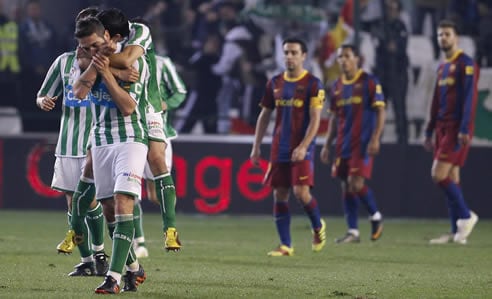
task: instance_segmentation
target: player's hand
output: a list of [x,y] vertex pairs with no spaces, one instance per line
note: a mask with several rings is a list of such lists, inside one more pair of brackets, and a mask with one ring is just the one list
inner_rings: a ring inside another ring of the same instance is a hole
[[434,145],[432,141],[432,138],[430,137],[426,137],[424,140],[423,145],[424,149],[430,152],[433,151],[434,147]]
[[115,52],[116,50],[116,43],[110,42],[106,42],[99,48],[97,53],[104,56],[109,56]]
[[461,133],[459,133],[458,136],[458,141],[460,145],[461,146],[465,146],[469,144],[470,140],[470,135]]
[[371,139],[368,145],[367,152],[370,156],[374,156],[378,154],[380,150],[380,143],[379,139],[371,138]]
[[51,111],[55,106],[55,101],[57,100],[58,96],[52,97],[46,96],[40,101],[39,106],[43,111]]
[[291,158],[291,161],[296,162],[304,160],[306,155],[307,149],[303,146],[297,146],[293,151]]
[[254,166],[259,166],[260,156],[261,152],[259,148],[255,146],[252,149],[250,156],[250,160]]
[[97,54],[93,56],[92,60],[93,64],[98,72],[102,74],[100,75],[107,75],[108,71],[110,74],[109,65],[109,57],[98,53]]
[[117,76],[116,77],[121,80],[127,82],[132,82],[130,83],[137,82],[139,78],[139,72],[133,67],[129,67],[131,68],[122,69],[117,72]]
[[329,146],[324,145],[321,150],[320,155],[320,159],[323,163],[328,164],[329,164]]

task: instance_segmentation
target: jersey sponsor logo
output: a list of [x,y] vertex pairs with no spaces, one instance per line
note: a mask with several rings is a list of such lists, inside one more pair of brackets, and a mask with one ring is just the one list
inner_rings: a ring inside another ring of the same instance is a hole
[[448,86],[448,85],[450,86],[455,84],[455,79],[451,77],[449,77],[442,79],[438,80],[438,86]]
[[104,106],[110,108],[117,108],[116,104],[112,101],[112,98],[107,88],[104,84],[100,83],[97,87],[92,89],[91,92],[91,101],[96,105]]
[[65,106],[72,107],[86,107],[90,106],[89,94],[83,99],[81,99],[75,98],[73,91],[73,86],[69,84],[68,83],[65,87],[64,92],[64,100]]
[[131,181],[136,183],[141,184],[142,177],[134,173],[130,172],[124,172],[122,175],[125,177],[127,177],[127,181]]
[[362,103],[362,97],[358,96],[354,96],[356,97],[352,97],[345,99],[341,99],[336,101],[336,106],[339,107],[349,105],[357,105]]
[[277,99],[275,100],[275,104],[277,107],[281,107],[288,106],[286,107],[293,106],[299,108],[303,106],[304,104],[303,100],[299,99],[294,99],[290,98],[292,99]]

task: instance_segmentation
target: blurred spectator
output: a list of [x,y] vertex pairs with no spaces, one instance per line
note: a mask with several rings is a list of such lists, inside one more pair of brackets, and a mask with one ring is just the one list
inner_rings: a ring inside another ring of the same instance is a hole
[[1,52],[0,61],[0,90],[2,90],[2,101],[0,101],[0,106],[7,106],[16,107],[19,99],[19,80],[20,67],[18,51],[19,34],[17,24],[6,16],[4,12],[4,5],[3,0],[0,0],[0,54]]
[[166,8],[166,2],[162,0],[157,1],[152,1],[147,4],[147,8],[145,12],[142,17],[150,28],[152,28],[152,41],[153,41],[156,53],[164,55],[167,51],[165,47],[164,37],[163,34],[162,15]]
[[[383,20],[383,16],[384,0],[360,0],[360,22],[361,30],[372,34],[373,35],[378,35],[377,31],[379,31],[382,26]],[[347,0],[352,1],[354,0]]]
[[477,41],[478,47],[477,60],[479,64],[488,67],[492,67],[492,1],[488,0],[482,0],[479,4],[480,21],[479,26],[479,36]]
[[183,50],[188,49],[191,42],[191,35],[188,29],[192,25],[187,21],[189,21],[186,14],[187,10],[187,1],[177,0],[167,0],[165,10],[161,13],[162,32],[164,36],[165,48],[167,51],[167,55],[179,64],[185,61],[190,54]]
[[384,33],[379,39],[379,43],[376,52],[376,73],[381,81],[385,97],[391,101],[395,117],[396,131],[398,138],[398,143],[404,145],[408,144],[408,130],[406,108],[406,98],[408,83],[408,74],[409,60],[407,54],[408,31],[404,23],[400,18],[400,14],[402,7],[400,0],[385,0],[385,6],[387,19],[384,28]]
[[414,2],[415,6],[414,11],[413,34],[421,35],[424,34],[424,21],[426,16],[429,15],[431,20],[430,37],[432,41],[434,48],[434,57],[438,59],[440,51],[437,41],[437,26],[439,21],[445,17],[448,1],[449,0],[415,0]]
[[196,49],[200,49],[205,41],[209,35],[218,34],[219,32],[219,17],[218,13],[213,4],[211,0],[192,0],[190,9],[194,12],[194,17],[193,24],[191,29],[192,39],[192,47]]
[[221,2],[219,11],[220,21],[220,30],[225,36],[220,58],[217,64],[212,67],[214,74],[221,76],[222,84],[217,96],[218,114],[218,125],[217,129],[219,134],[228,134],[231,130],[231,121],[229,113],[234,101],[239,97],[242,89],[240,62],[245,53],[248,44],[252,42],[253,37],[246,27],[238,23],[238,7],[232,2]]
[[216,100],[218,91],[221,85],[221,78],[212,72],[212,66],[219,60],[220,46],[221,43],[218,35],[208,35],[204,43],[203,48],[193,55],[190,59],[190,66],[195,72],[194,82],[185,105],[180,112],[182,118],[177,117],[175,125],[176,130],[181,133],[190,133],[198,121],[201,121],[204,129],[204,132],[208,134],[217,134],[217,107]]
[[450,0],[448,12],[448,18],[452,20],[457,24],[460,29],[460,35],[466,35],[476,37],[478,34],[479,21],[478,0]]
[[61,114],[61,105],[57,105],[55,109],[56,115],[45,120],[41,119],[45,116],[40,114],[35,104],[36,94],[40,86],[51,63],[60,51],[56,43],[55,29],[43,18],[41,6],[39,0],[28,0],[26,6],[26,17],[20,25],[20,47],[21,79],[24,84],[22,88],[22,98],[19,105],[23,119],[23,128],[27,131],[54,131],[58,130],[59,122],[59,117]]

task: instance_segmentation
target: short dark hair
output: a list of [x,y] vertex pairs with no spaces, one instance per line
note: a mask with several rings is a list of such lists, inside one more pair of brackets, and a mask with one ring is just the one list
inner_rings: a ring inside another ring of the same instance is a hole
[[290,37],[285,39],[284,38],[282,45],[284,45],[288,43],[292,43],[299,44],[301,47],[302,54],[307,52],[307,46],[304,40],[301,39],[296,37]]
[[449,28],[453,29],[456,35],[460,34],[459,33],[459,30],[457,25],[454,21],[447,19],[443,19],[445,20],[441,20],[438,25],[438,28]]
[[131,19],[130,22],[135,23],[143,24],[144,25],[148,27],[150,31],[152,29],[149,22],[147,20],[140,16],[138,16],[136,17]]
[[104,26],[106,30],[108,30],[110,37],[112,37],[119,33],[123,37],[128,37],[130,32],[129,27],[128,19],[125,15],[121,10],[114,8],[110,8],[97,13],[97,17]]
[[76,22],[80,20],[81,19],[89,17],[96,17],[100,10],[99,9],[97,6],[91,6],[81,10],[77,15],[75,20]]
[[89,36],[95,33],[100,36],[103,36],[104,34],[105,29],[103,25],[97,18],[93,17],[88,17],[80,20],[76,23],[75,36],[77,38],[81,38]]
[[353,52],[354,56],[359,57],[360,57],[360,53],[358,48],[353,44],[342,44],[340,47],[340,49],[344,50],[345,49],[349,49]]

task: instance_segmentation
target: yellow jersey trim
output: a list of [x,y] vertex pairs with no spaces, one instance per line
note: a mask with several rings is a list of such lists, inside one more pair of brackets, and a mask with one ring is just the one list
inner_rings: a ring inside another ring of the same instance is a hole
[[354,77],[350,80],[346,79],[345,75],[342,75],[342,83],[346,85],[350,85],[354,83],[355,81],[359,79],[359,78],[362,74],[364,72],[363,69],[359,69],[361,70],[358,70]]
[[463,54],[463,50],[459,49],[448,59],[445,59],[446,62],[451,62],[455,60],[462,52]]
[[292,78],[291,78],[287,76],[287,72],[284,72],[283,75],[284,80],[288,82],[294,82],[298,81],[304,77],[306,74],[307,76],[308,71],[306,70],[304,70],[298,77]]
[[372,104],[372,106],[373,108],[378,107],[385,107],[385,103],[381,101],[376,101],[376,102]]

